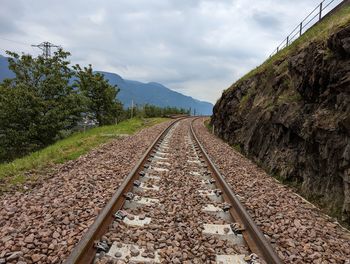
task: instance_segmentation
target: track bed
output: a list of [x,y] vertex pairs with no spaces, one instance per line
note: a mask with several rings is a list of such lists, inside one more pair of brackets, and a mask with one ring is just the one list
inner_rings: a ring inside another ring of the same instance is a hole
[[[162,135],[149,150],[142,161],[138,164],[118,193],[113,204],[119,204],[106,210],[105,218],[91,228],[95,233],[91,231],[74,251],[66,263],[68,263],[160,263],[281,263],[262,234],[257,238],[263,240],[264,245],[250,241],[253,237],[244,221],[240,217],[236,218],[235,204],[230,200],[229,195],[218,180],[218,176],[199,145],[191,127],[192,119],[185,119],[177,122]],[[105,231],[101,232],[102,226],[106,226]]]

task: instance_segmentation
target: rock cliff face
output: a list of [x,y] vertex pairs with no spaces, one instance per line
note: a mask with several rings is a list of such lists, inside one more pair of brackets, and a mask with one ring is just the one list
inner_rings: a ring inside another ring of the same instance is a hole
[[350,26],[339,30],[330,36],[327,41],[320,41],[311,43],[297,51],[292,52],[287,58],[275,62],[264,70],[236,83],[225,91],[215,106],[211,122],[216,134],[233,145],[239,147],[243,153],[260,164],[270,172],[285,182],[293,183],[303,195],[312,200],[316,201],[330,213],[339,217],[350,225]]

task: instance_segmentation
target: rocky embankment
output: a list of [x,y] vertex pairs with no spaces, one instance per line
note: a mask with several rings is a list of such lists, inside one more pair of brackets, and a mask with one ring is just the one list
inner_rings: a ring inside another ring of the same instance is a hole
[[292,184],[297,187],[303,195],[325,208],[330,214],[338,216],[350,225],[350,25],[336,31],[325,40],[312,42],[297,50],[292,51],[288,57],[274,62],[255,74],[236,83],[226,90],[215,106],[211,122],[214,127],[215,133],[284,182]]

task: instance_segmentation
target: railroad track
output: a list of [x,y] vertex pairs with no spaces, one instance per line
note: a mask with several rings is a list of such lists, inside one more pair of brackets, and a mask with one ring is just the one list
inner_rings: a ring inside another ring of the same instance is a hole
[[166,129],[159,136],[127,177],[85,235],[72,252],[65,263],[225,263],[282,263],[272,248],[217,169],[198,140],[192,126],[194,118],[186,118],[175,121]]

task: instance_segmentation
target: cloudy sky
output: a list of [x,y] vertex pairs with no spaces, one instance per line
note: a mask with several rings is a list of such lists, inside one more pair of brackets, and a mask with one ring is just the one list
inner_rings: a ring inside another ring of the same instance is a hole
[[71,62],[83,65],[92,64],[94,69],[119,73],[123,78],[147,82],[155,81],[163,84],[170,88],[199,99],[214,102],[218,99],[222,91],[245,73],[262,62],[291,30],[318,4],[320,0],[115,0],[61,0],[57,1],[47,0],[1,0],[0,17],[0,55],[6,50],[36,54],[40,51],[30,46],[46,40],[59,45],[72,53]]

